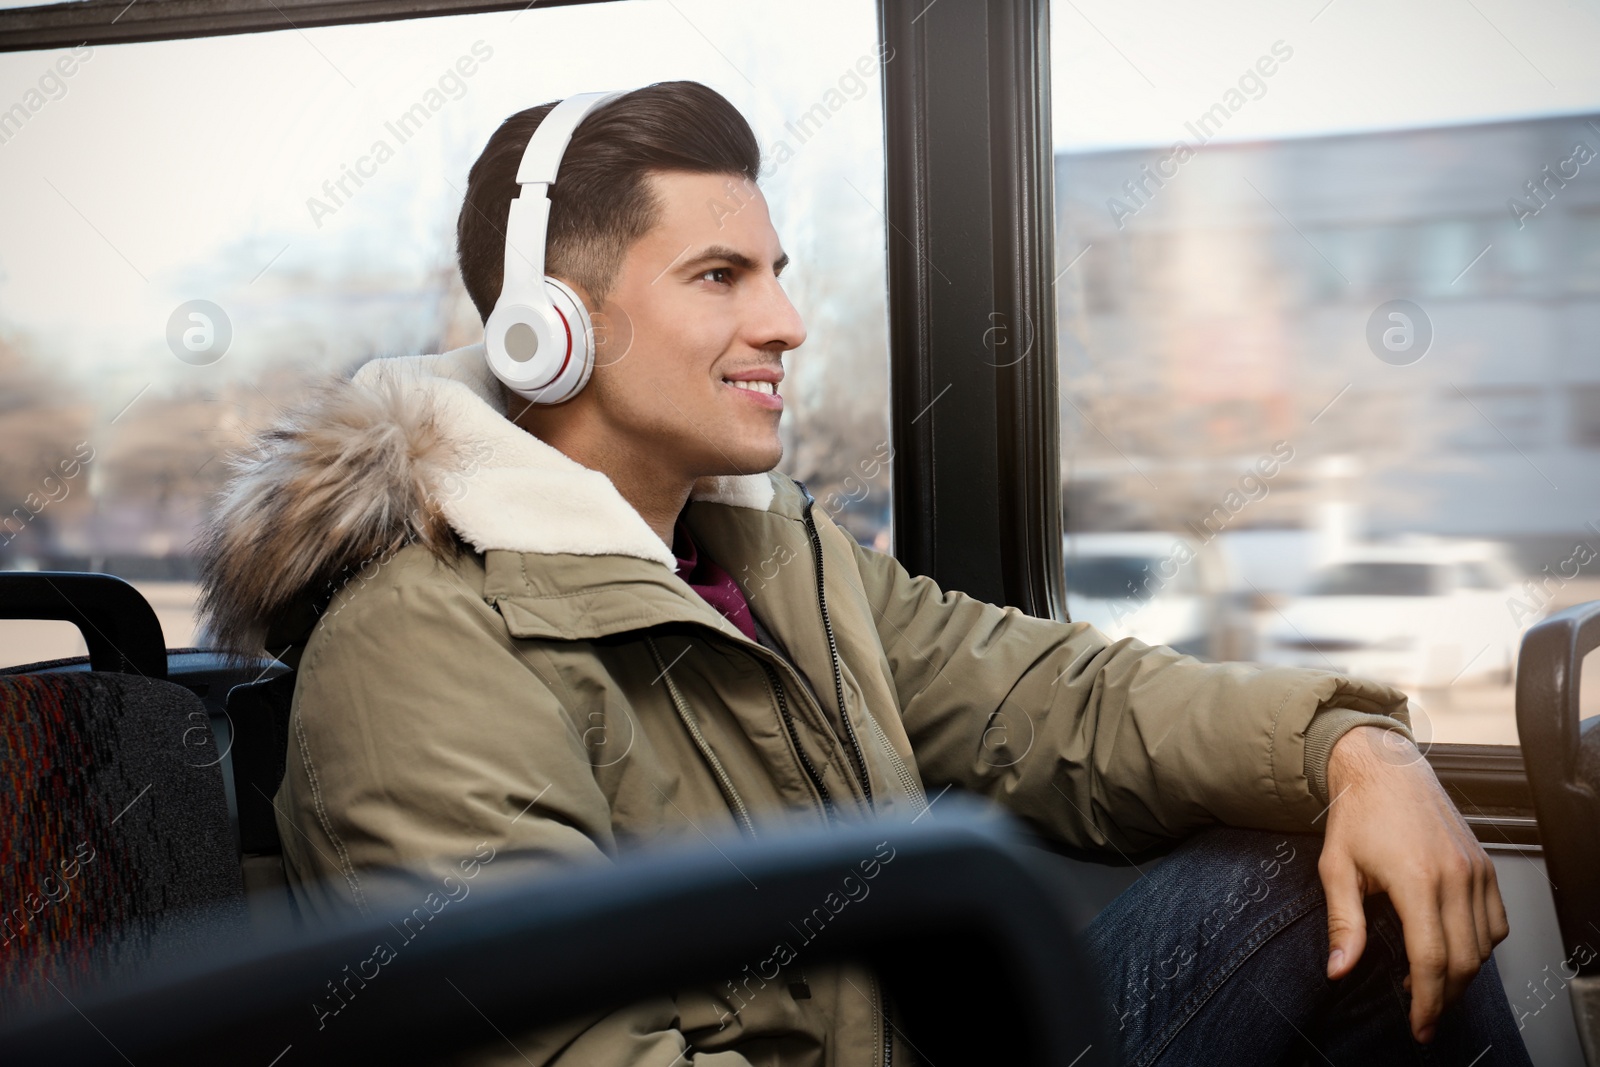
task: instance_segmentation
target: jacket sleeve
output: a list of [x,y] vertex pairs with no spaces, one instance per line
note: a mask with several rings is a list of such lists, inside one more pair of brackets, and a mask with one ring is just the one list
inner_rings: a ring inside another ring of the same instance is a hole
[[[351,912],[400,917],[391,951],[400,956],[415,924],[450,921],[449,905],[477,888],[514,873],[611,861],[615,853],[608,802],[594,778],[581,729],[581,709],[563,708],[525,650],[514,646],[496,612],[454,575],[413,580],[432,560],[404,551],[372,583],[344,589],[331,603],[303,652],[296,684],[285,779],[276,799],[286,867],[301,909],[320,916]],[[500,1037],[486,1024],[483,1050],[464,1051],[457,1064],[549,1065],[750,1067],[739,1054],[690,1054],[673,997],[663,996],[532,1032]],[[399,880],[379,873],[398,864],[410,872]]]
[[1173,840],[1211,823],[1281,831],[1310,831],[1326,805],[1313,791],[1317,752],[1307,769],[1307,731],[1315,715],[1335,713],[1320,738],[1329,749],[1340,731],[1365,722],[1388,724],[1409,737],[1405,694],[1378,683],[1318,670],[1237,663],[1212,664],[1131,638],[1113,641],[1089,624],[1041,619],[942,589],[926,576],[912,576],[891,556],[862,548],[851,541],[898,695],[903,723],[929,790],[948,783],[994,799],[1071,846],[1136,851]]

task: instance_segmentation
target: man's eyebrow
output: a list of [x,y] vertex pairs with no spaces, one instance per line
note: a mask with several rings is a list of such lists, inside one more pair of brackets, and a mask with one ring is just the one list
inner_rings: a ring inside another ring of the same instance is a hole
[[[743,270],[756,270],[760,266],[757,262],[746,255],[730,247],[721,245],[713,245],[705,248],[697,255],[685,262],[682,269],[687,272],[692,271],[704,264],[723,260]],[[773,264],[774,273],[780,272],[791,262],[788,254],[784,253]]]

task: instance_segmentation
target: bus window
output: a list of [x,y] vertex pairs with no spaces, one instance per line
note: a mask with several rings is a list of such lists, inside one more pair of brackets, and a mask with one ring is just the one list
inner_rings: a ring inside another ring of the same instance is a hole
[[[807,482],[818,503],[865,544],[888,547],[889,469],[881,72],[885,61],[870,0],[752,9],[686,0],[617,12],[613,5],[585,5],[0,56],[0,100],[32,102],[0,116],[0,153],[8,206],[0,257],[0,569],[66,569],[114,572],[133,582],[158,609],[169,647],[196,644],[191,542],[227,472],[226,454],[299,399],[317,376],[349,372],[372,356],[438,352],[479,341],[482,324],[459,279],[454,230],[469,167],[494,129],[511,113],[577,92],[691,78],[719,90],[750,119],[763,153],[761,184],[791,263],[782,282],[807,323],[808,342],[786,360],[785,471]],[[11,652],[16,663],[82,652],[74,630],[23,624],[43,639]],[[738,211],[748,197],[734,188],[708,211]],[[553,39],[598,42],[594,47],[549,50]]]
[[[1521,635],[1550,612],[1600,596],[1599,370],[1592,327],[1600,315],[1596,251],[1600,205],[1600,72],[1585,57],[1600,40],[1600,25],[1577,11],[1418,7],[1375,9],[1316,3],[1286,6],[1235,0],[1149,19],[1109,2],[1051,5],[1063,478],[1069,611],[1109,629],[1214,659],[1237,658],[1336,670],[1393,683],[1411,695],[1418,741],[1516,744],[1513,678]],[[1128,558],[1142,545],[1141,563],[1106,591],[1111,558]],[[1418,40],[1452,41],[1451,47],[1413,48]]]

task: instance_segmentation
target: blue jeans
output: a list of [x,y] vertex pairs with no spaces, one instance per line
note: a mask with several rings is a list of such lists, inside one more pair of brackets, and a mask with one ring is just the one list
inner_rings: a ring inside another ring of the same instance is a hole
[[1450,1065],[1456,1067],[1530,1064],[1491,957],[1459,1000],[1444,1011],[1431,1044],[1420,1045],[1410,1036],[1409,995],[1401,985],[1409,970],[1399,919],[1386,895],[1366,899],[1367,944],[1355,970],[1337,983],[1326,979],[1327,914],[1317,866],[1322,836],[1217,828],[1199,834],[1162,859],[1096,917],[1084,934],[1083,944],[1103,984],[1108,1038],[1115,1044],[1114,1062],[1127,1065],[1252,1064]]

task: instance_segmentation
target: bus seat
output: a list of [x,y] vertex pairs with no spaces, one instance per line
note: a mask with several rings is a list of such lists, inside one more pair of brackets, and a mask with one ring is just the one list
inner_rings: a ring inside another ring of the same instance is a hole
[[73,623],[84,637],[93,671],[122,672],[163,680],[168,677],[164,635],[154,610],[139,591],[122,579],[108,574],[59,571],[0,572],[0,618],[24,620],[53,620]]
[[227,694],[227,713],[233,729],[232,763],[239,832],[239,861],[252,913],[257,918],[293,919],[293,904],[282,862],[282,848],[276,821],[273,799],[284,776],[290,713],[297,673],[288,671],[266,680],[234,686]]
[[844,908],[805,950],[807,966],[848,960],[872,966],[898,995],[906,1041],[925,1062],[1095,1066],[1109,1062],[1098,995],[1055,893],[1047,889],[1011,815],[953,795],[939,802],[930,815],[773,831],[758,841],[697,842],[621,856],[616,865],[579,865],[561,872],[529,871],[474,888],[393,965],[367,986],[333,1024],[308,1007],[351,962],[372,956],[373,944],[396,937],[391,915],[343,916],[239,943],[138,983],[110,987],[78,1002],[84,1015],[60,1003],[51,1016],[0,1028],[0,1056],[9,1067],[65,1063],[194,1065],[281,1060],[301,1067],[380,1063],[451,1063],[499,1035],[564,1022],[698,983],[720,984],[791,934],[791,921],[838,888],[840,875],[892,839],[894,852],[871,883],[872,906]]
[[50,1005],[77,988],[135,973],[202,946],[201,928],[218,937],[244,915],[239,868],[232,853],[227,798],[206,711],[193,692],[165,680],[164,642],[153,612],[133,587],[110,575],[0,573],[0,618],[60,618],[78,624],[91,651],[90,671],[8,673],[0,679],[0,822],[6,829],[7,852],[0,864],[0,990],[0,1014],[10,1017]]
[[1524,638],[1518,662],[1516,709],[1518,733],[1533,798],[1542,846],[1566,956],[1560,967],[1561,978],[1567,983],[1580,1040],[1589,1067],[1600,1067],[1600,716],[1580,721],[1579,691],[1584,657],[1600,644],[1600,600],[1568,608],[1531,628]]

